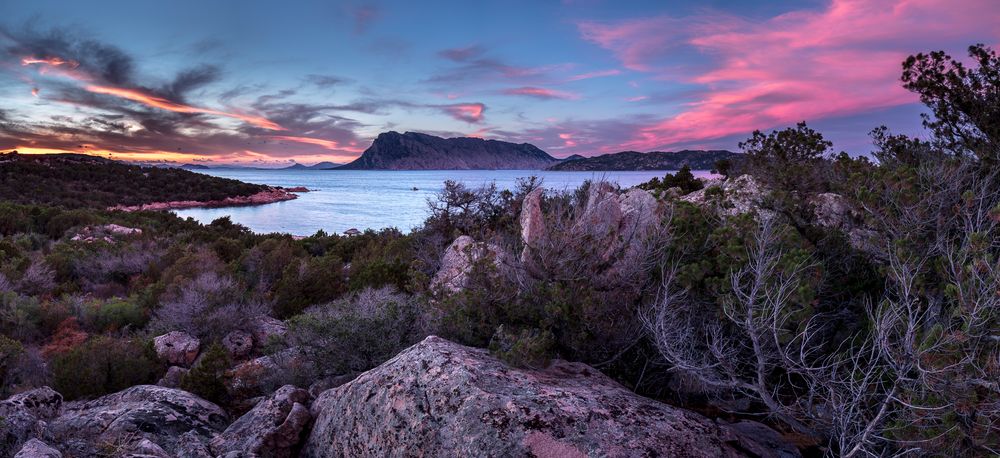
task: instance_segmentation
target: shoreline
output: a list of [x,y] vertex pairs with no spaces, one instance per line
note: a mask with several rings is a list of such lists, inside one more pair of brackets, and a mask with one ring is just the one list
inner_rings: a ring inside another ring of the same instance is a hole
[[178,201],[156,202],[131,206],[120,205],[107,208],[111,211],[133,212],[138,211],[162,211],[195,208],[207,208],[230,207],[262,205],[297,199],[297,192],[309,192],[307,191],[296,191],[304,187],[289,188],[271,187],[263,191],[247,196],[228,197],[220,200],[204,201]]

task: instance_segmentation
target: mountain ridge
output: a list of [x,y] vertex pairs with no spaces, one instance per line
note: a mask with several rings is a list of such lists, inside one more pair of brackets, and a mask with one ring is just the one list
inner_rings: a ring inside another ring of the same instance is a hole
[[496,140],[488,140],[471,137],[444,138],[422,133],[412,132],[399,133],[394,131],[380,133],[370,147],[355,161],[336,168],[336,170],[457,170],[480,169],[485,170],[542,169],[559,161],[544,151],[528,143],[518,144]]
[[579,159],[567,160],[550,166],[545,170],[554,171],[621,171],[678,170],[684,165],[697,170],[705,170],[712,169],[716,161],[723,159],[735,160],[743,155],[726,150],[683,150],[675,152],[654,151],[650,152],[624,151]]

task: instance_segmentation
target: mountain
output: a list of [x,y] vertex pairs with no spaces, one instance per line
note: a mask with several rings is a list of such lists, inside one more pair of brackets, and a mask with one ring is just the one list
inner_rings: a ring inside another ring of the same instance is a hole
[[421,133],[407,132],[402,134],[393,131],[380,134],[358,159],[336,169],[361,170],[377,169],[388,170],[435,170],[480,169],[492,170],[501,169],[542,169],[559,161],[540,149],[527,143],[519,144],[493,140],[465,137],[447,139]]
[[566,160],[550,166],[546,170],[557,171],[617,171],[640,170],[676,170],[685,164],[696,170],[708,170],[714,167],[715,162],[721,159],[734,159],[742,155],[724,150],[684,150],[677,152],[662,152],[658,151],[645,153],[630,151],[615,153],[580,159]]
[[325,161],[307,167],[312,170],[325,170],[335,168],[344,164],[334,162]]

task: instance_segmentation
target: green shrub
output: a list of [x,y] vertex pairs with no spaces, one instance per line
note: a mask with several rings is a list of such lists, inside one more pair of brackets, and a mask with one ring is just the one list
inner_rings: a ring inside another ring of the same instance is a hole
[[539,369],[546,367],[549,363],[554,345],[554,337],[549,331],[543,331],[535,328],[523,329],[518,332],[510,333],[501,325],[491,339],[489,349],[494,356],[516,367]]
[[310,305],[331,301],[345,292],[347,288],[344,267],[340,259],[334,255],[329,255],[317,258],[310,258],[293,262],[287,266],[276,288],[274,310],[276,315],[283,318],[295,315]]
[[90,339],[82,345],[53,357],[50,363],[52,374],[53,388],[60,393],[68,400],[97,397],[106,394],[119,391],[135,385],[155,383],[163,372],[163,365],[158,362],[151,341],[136,339],[122,339],[104,336],[99,336]]
[[364,290],[348,298],[312,308],[290,320],[288,338],[289,342],[308,352],[317,363],[319,371],[326,376],[368,370],[390,358],[404,348],[424,337],[418,306],[413,298],[388,288]]
[[117,331],[124,328],[137,329],[142,329],[149,320],[148,312],[134,299],[113,298],[106,301],[91,300],[85,307],[85,315],[81,321],[91,330],[98,332]]
[[673,188],[679,188],[682,195],[690,193],[699,190],[703,187],[703,183],[694,176],[689,166],[685,164],[674,174],[666,174],[662,180],[655,177],[651,180],[636,187],[652,192],[657,196]]
[[232,365],[227,352],[220,344],[214,343],[201,355],[189,372],[183,376],[180,385],[181,389],[190,392],[216,404],[224,405],[228,400],[228,394],[225,383],[225,373]]

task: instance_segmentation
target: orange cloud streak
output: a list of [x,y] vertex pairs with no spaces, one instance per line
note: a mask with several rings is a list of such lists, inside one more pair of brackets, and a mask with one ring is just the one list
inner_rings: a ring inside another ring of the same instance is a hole
[[220,111],[176,103],[163,98],[146,94],[136,90],[94,85],[88,85],[84,89],[96,93],[116,96],[168,111],[183,113],[201,113],[238,119],[259,127],[271,130],[286,130],[280,125],[262,117]]
[[58,57],[43,58],[29,57],[24,57],[22,60],[22,66],[26,66],[34,64],[45,64],[55,66],[67,65],[72,68],[78,67],[80,63],[70,60],[65,60]]

